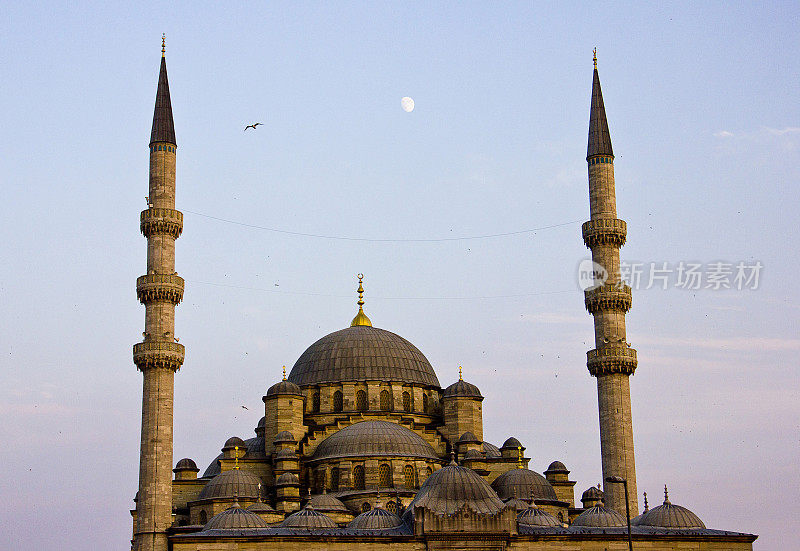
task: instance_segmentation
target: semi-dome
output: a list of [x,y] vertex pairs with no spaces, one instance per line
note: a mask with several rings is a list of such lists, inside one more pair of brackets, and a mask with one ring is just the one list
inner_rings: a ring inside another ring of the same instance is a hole
[[250,499],[255,500],[259,498],[259,487],[261,480],[257,475],[240,469],[233,469],[217,475],[204,486],[198,497],[199,500],[207,499],[226,498],[232,498],[237,497],[241,499]]
[[297,442],[295,438],[291,432],[285,430],[278,433],[273,441],[274,444],[281,443],[295,443]]
[[262,501],[259,501],[253,504],[252,504],[245,509],[249,511],[258,514],[261,513],[276,513],[276,510],[268,504]]
[[343,502],[334,496],[329,494],[320,494],[310,497],[308,504],[310,505],[316,510],[324,512],[350,512],[344,504]]
[[284,379],[270,387],[267,392],[267,396],[291,395],[298,396],[303,396],[301,389],[294,383],[289,380]]
[[443,392],[443,398],[460,397],[479,398],[483,398],[478,387],[461,379],[458,381],[448,386]]
[[313,455],[313,460],[318,460],[351,457],[384,456],[417,457],[425,459],[438,460],[436,453],[429,443],[416,433],[398,424],[386,421],[362,421],[349,426],[333,434],[319,444]]
[[294,365],[288,379],[297,385],[304,386],[326,383],[351,382],[361,382],[369,380],[400,382],[438,388],[439,382],[431,365],[422,353],[411,343],[398,335],[382,329],[364,325],[357,325],[326,335],[307,348]]
[[521,511],[530,508],[530,504],[516,497],[514,497],[504,500],[504,502],[507,507],[511,507],[518,511]]
[[521,525],[543,527],[561,527],[562,525],[556,518],[540,508],[534,506],[523,510],[517,515],[517,520]]
[[368,530],[392,529],[398,527],[403,524],[401,518],[394,513],[380,507],[375,507],[355,517],[347,526],[349,529]]
[[294,449],[290,448],[285,448],[279,451],[278,451],[275,457],[276,460],[295,459],[298,457]]
[[287,472],[288,473],[284,473],[277,477],[275,484],[278,486],[295,485],[299,485],[300,483],[298,476],[296,474]]
[[588,509],[576,517],[571,526],[604,528],[611,527],[621,527],[627,525],[627,519],[612,509],[597,505]]
[[483,455],[477,450],[473,449],[467,451],[464,456],[465,459],[482,459]]
[[482,443],[472,432],[468,431],[461,435],[457,442],[458,444],[477,443]]
[[493,515],[499,513],[505,506],[494,491],[484,479],[473,470],[458,465],[454,462],[436,471],[429,476],[407,508],[404,516],[408,521],[412,518],[415,507],[421,507],[440,515],[451,515],[466,507],[478,514],[487,515]]
[[671,504],[666,494],[665,499],[663,504],[643,513],[634,519],[631,523],[641,526],[646,526],[673,529],[706,529],[705,525],[697,515],[685,507]]
[[499,448],[493,444],[487,442],[483,442],[483,450],[487,458],[501,458],[502,456]]
[[261,528],[267,528],[268,524],[263,519],[253,512],[234,506],[212,517],[206,524],[202,531],[215,530],[235,530]]
[[179,460],[176,465],[173,471],[177,472],[178,471],[191,471],[198,472],[199,470],[196,464],[192,459],[188,458],[184,458]]
[[313,507],[308,506],[290,515],[280,525],[281,527],[290,528],[315,529],[337,528],[338,527],[335,521],[326,515],[313,509]]
[[228,439],[224,444],[223,449],[230,449],[236,447],[245,448],[245,441],[238,437],[234,436]]
[[516,468],[510,470],[496,478],[492,483],[492,487],[497,493],[501,499],[508,499],[514,497],[521,499],[545,500],[558,501],[555,491],[548,481],[541,475],[528,469],[522,468]]

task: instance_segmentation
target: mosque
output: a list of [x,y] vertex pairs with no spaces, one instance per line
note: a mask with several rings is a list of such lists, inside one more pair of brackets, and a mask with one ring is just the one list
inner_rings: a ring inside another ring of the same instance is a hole
[[173,465],[173,377],[184,362],[184,346],[174,338],[174,313],[183,296],[184,281],[175,270],[175,243],[183,228],[182,213],[175,209],[176,143],[163,46],[151,137],[148,206],[140,215],[140,228],[147,241],[147,273],[137,278],[137,297],[145,307],[144,339],[133,346],[133,362],[144,376],[139,486],[134,502],[132,549],[137,551],[242,550],[504,550],[593,551],[634,549],[661,550],[751,550],[755,535],[709,528],[687,508],[671,503],[665,487],[663,504],[639,510],[634,456],[629,379],[637,367],[637,355],[626,339],[625,316],[631,305],[631,290],[619,278],[619,252],[626,239],[626,223],[617,217],[612,148],[595,57],[587,150],[590,218],[581,228],[584,242],[608,275],[585,292],[585,305],[595,322],[595,348],[587,352],[587,368],[597,382],[603,488],[591,486],[575,501],[575,484],[564,462],[552,461],[541,474],[531,467],[525,446],[512,435],[499,446],[484,440],[481,390],[461,378],[444,388],[423,352],[398,334],[374,326],[364,310],[362,275],[358,279],[358,311],[349,326],[321,337],[304,351],[290,371],[264,392],[264,414],[249,440],[231,436],[201,475],[196,462],[186,457]]

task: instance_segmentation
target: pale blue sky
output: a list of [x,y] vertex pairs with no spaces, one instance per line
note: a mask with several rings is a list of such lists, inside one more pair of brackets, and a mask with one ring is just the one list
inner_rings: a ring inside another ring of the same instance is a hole
[[[138,232],[138,214],[145,206],[149,138],[162,34],[167,33],[167,57],[178,146],[178,208],[185,212],[185,231],[178,243],[177,269],[187,280],[185,299],[178,309],[176,333],[187,346],[186,364],[176,377],[175,460],[189,455],[204,469],[230,435],[252,437],[265,391],[315,339],[347,325],[355,312],[355,273],[365,272],[366,311],[375,325],[404,335],[430,358],[443,386],[457,379],[457,365],[484,393],[485,436],[494,444],[516,435],[539,472],[557,458],[571,468],[577,495],[601,478],[595,384],[584,365],[594,334],[576,280],[577,263],[587,257],[578,223],[588,217],[585,154],[591,84],[591,50],[595,45],[614,148],[619,213],[629,224],[623,260],[645,262],[762,262],[759,290],[639,290],[628,318],[629,340],[639,353],[639,368],[632,381],[638,484],[656,505],[667,482],[672,502],[692,508],[710,527],[760,533],[755,549],[788,549],[779,534],[794,525],[800,428],[798,368],[800,305],[796,297],[800,154],[798,4],[664,3],[510,3],[500,8],[481,3],[284,3],[261,7],[213,4],[9,3],[0,6],[0,80],[2,147],[4,261],[0,266],[0,309],[7,319],[0,337],[0,439],[0,548],[75,549],[125,547],[137,483],[141,379],[131,361],[131,345],[141,336],[144,309],[135,301],[135,278],[144,272],[145,241]],[[501,238],[427,243],[357,242],[292,236],[216,221],[189,211],[269,228],[350,237],[422,239],[493,234],[567,223],[558,227]],[[412,114],[400,110],[403,95],[417,102]],[[255,132],[241,130],[254,120],[265,123]]]

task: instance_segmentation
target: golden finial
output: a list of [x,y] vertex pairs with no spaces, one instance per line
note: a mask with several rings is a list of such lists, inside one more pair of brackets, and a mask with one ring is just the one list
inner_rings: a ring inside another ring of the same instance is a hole
[[459,366],[459,379],[460,381],[463,380],[462,375],[462,366]]
[[286,367],[284,364],[283,369],[283,379],[285,382],[286,378]]
[[239,469],[239,465],[238,462],[239,458],[238,453],[239,446],[235,446],[234,448],[235,458],[235,464],[234,469]]
[[518,469],[523,469],[523,457],[522,448],[521,446],[517,446],[518,454]]
[[597,61],[596,50],[597,52],[596,46],[593,50],[593,59],[594,69],[598,68],[597,67]]
[[357,303],[359,307],[359,311],[351,323],[351,327],[360,326],[372,326],[371,322],[368,317],[364,314],[363,309],[364,302],[363,297],[364,292],[363,285],[363,274],[359,273],[357,276],[359,280],[359,285],[357,291],[359,295],[359,299]]
[[162,57],[165,57],[165,33],[162,33]]

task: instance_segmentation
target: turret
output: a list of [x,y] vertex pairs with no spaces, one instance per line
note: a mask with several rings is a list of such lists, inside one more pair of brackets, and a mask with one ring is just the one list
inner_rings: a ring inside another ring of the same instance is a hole
[[[483,441],[482,406],[483,397],[478,387],[463,380],[461,370],[459,366],[459,380],[446,388],[442,395],[442,404],[446,434],[453,445],[466,433],[479,443]],[[463,449],[454,450],[462,454],[472,448],[468,446],[458,446]],[[480,450],[479,446],[474,448]]]
[[305,435],[306,429],[303,423],[304,405],[304,395],[299,386],[287,380],[284,365],[283,372],[283,380],[271,386],[262,398],[265,404],[265,425],[264,429],[265,447],[265,453],[269,456],[275,449],[272,444],[277,435],[284,431],[288,431],[300,439]]

